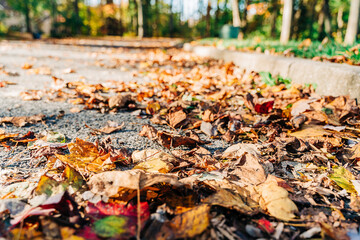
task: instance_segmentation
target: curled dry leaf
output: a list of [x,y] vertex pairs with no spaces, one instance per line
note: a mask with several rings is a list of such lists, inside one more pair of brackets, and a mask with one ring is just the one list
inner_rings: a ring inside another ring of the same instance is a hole
[[226,158],[231,159],[242,157],[246,152],[255,156],[259,156],[260,155],[260,151],[258,149],[258,145],[254,144],[250,144],[241,143],[237,144],[236,144],[229,147],[223,152],[222,157],[222,158]]
[[288,221],[295,218],[295,214],[294,213],[298,212],[298,209],[294,202],[288,197],[288,191],[278,185],[277,181],[270,176],[269,176],[265,182],[257,187],[256,188],[260,194],[261,198],[260,199],[260,206],[264,209],[266,209],[269,214],[281,220]]
[[92,128],[87,125],[84,125],[87,127],[91,129],[92,129],[94,134],[110,134],[117,131],[121,130],[124,126],[125,124],[124,122],[119,125],[118,123],[112,121],[108,121],[106,126],[100,129],[96,129]]
[[180,146],[195,147],[199,144],[203,144],[204,142],[200,140],[198,136],[195,134],[190,134],[190,136],[184,136],[173,134],[163,131],[158,131],[153,127],[149,125],[144,125],[142,131],[138,135],[147,137],[151,140],[156,141],[163,146],[169,149],[172,147],[174,148]]
[[200,126],[200,130],[208,136],[210,137],[218,135],[217,134],[217,130],[216,126],[214,126],[209,122],[202,121],[201,125]]
[[170,126],[174,127],[172,128],[176,128],[178,127],[185,121],[187,117],[186,113],[182,110],[180,110],[178,111],[169,113],[168,116]]
[[179,215],[175,216],[171,221],[165,222],[160,231],[156,237],[156,239],[175,239],[192,238],[200,234],[206,230],[210,223],[210,215],[209,213],[210,209],[210,205],[203,204],[188,211]]
[[142,189],[146,187],[151,186],[158,183],[166,183],[170,184],[174,186],[182,186],[183,184],[179,182],[177,176],[168,174],[145,173],[144,171],[140,170],[129,170],[125,171],[112,171],[100,173],[92,176],[88,183],[90,189],[94,194],[103,195],[109,197],[114,196],[118,194],[119,188],[138,189]]
[[217,189],[217,192],[205,199],[204,200],[203,202],[207,204],[220,206],[238,211],[243,214],[252,215],[256,214],[258,211],[258,203],[253,200],[248,196],[244,194],[242,195],[229,189]]
[[75,169],[84,175],[88,175],[92,172],[96,173],[102,171],[110,170],[115,168],[115,164],[110,160],[110,153],[102,155],[99,152],[97,148],[94,144],[80,139],[76,139],[76,142],[68,144],[68,148],[70,152],[70,155],[65,155],[55,154],[57,158],[65,164],[67,164]]
[[40,122],[41,122],[44,120],[45,116],[44,114],[36,114],[38,115],[29,116],[11,117],[6,117],[0,118],[0,124],[3,123],[11,123],[15,126],[18,127],[22,127],[26,125],[27,124],[34,124]]
[[203,112],[202,120],[206,122],[213,122],[215,119],[214,113],[210,110],[208,109],[206,110],[205,110],[204,114]]
[[263,183],[266,179],[266,173],[264,169],[259,162],[259,158],[260,154],[255,144],[243,144],[239,143],[230,147],[223,153],[222,158],[232,159],[236,159],[236,161],[232,161],[227,168],[227,171],[230,178],[234,180],[241,186],[251,185],[255,185]]
[[111,109],[116,107],[119,108],[125,107],[127,103],[131,100],[131,95],[129,94],[118,94],[118,95],[111,97],[108,100],[109,108]]
[[176,160],[173,156],[160,150],[152,149],[145,149],[147,150],[138,151],[134,151],[132,155],[132,159],[134,163],[138,163],[137,164],[134,168],[135,169],[141,169],[147,172],[154,172],[165,173],[169,172],[173,169],[174,165],[172,164],[177,161]]
[[43,93],[41,90],[30,90],[26,92],[21,92],[20,95],[22,99],[22,100],[27,101],[34,101],[41,100],[44,94]]

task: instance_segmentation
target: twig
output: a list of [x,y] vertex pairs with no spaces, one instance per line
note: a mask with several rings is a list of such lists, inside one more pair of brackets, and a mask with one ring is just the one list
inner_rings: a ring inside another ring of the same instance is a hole
[[137,228],[137,240],[140,240],[141,228],[141,217],[140,213],[141,209],[140,202],[140,182],[137,189],[137,223],[138,227]]

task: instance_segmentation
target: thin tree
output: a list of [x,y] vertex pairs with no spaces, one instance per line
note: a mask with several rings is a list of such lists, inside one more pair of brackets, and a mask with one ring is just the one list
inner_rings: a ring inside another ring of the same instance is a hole
[[158,37],[160,36],[160,15],[161,17],[160,11],[159,0],[155,0],[155,10],[156,14],[155,25],[155,36]]
[[24,0],[24,10],[26,25],[26,30],[28,33],[32,33],[31,23],[30,14],[30,8],[29,4],[30,6],[29,0]]
[[144,36],[144,30],[143,25],[144,27],[143,16],[143,12],[142,1],[140,0],[136,0],[138,12],[138,36],[139,38],[143,38]]
[[211,0],[208,0],[207,6],[206,21],[206,35],[208,38],[211,34],[211,18],[210,13],[212,8],[211,4]]
[[236,27],[240,27],[241,23],[239,8],[239,4],[238,0],[232,0],[232,12],[233,26]]
[[170,11],[169,27],[170,35],[170,37],[173,37],[174,31],[174,20],[173,5],[173,0],[170,0],[170,7],[169,5]]
[[79,0],[74,0],[74,6],[75,22],[75,30],[76,34],[80,34],[80,31],[81,27],[80,29],[81,21],[79,11]]
[[24,16],[25,18],[26,32],[31,33],[32,33],[31,20],[31,16],[30,14],[31,10],[31,6],[35,5],[38,2],[34,2],[30,0],[20,0],[22,1],[7,0],[8,4],[15,10],[20,12],[25,15]]
[[270,10],[271,14],[270,19],[270,33],[271,37],[275,37],[276,35],[276,20],[278,16],[278,9],[279,7],[278,0],[271,0]]
[[247,8],[249,4],[249,0],[244,0],[243,4],[244,6],[244,10],[242,14],[242,18],[240,15],[241,23],[240,25],[241,29],[239,33],[238,38],[239,39],[243,39],[245,34],[245,32],[247,28],[248,23],[247,18],[247,12],[248,14]]
[[282,19],[282,26],[280,40],[281,43],[284,44],[288,43],[290,36],[291,30],[291,26],[293,11],[293,0],[284,0],[283,14]]
[[321,11],[319,15],[318,24],[319,28],[318,30],[319,34],[319,38],[320,40],[324,38],[326,36],[331,37],[331,18],[330,11],[329,0],[323,0],[322,5]]
[[352,44],[355,42],[358,29],[359,25],[359,20],[360,4],[360,0],[352,0],[351,2],[350,13],[347,28],[344,43],[347,44]]

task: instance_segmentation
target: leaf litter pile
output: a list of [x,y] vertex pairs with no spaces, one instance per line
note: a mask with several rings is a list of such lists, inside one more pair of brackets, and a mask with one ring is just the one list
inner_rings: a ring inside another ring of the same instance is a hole
[[[115,114],[119,111],[127,111],[136,118],[148,118],[150,123],[143,126],[140,135],[157,143],[158,149],[131,150],[114,147],[110,134],[123,128],[127,123],[110,122],[101,129],[90,128],[95,135],[107,135],[95,142],[79,139],[70,141],[60,133],[29,133],[24,136],[0,130],[1,151],[9,151],[22,146],[30,155],[29,168],[40,167],[39,171],[27,173],[15,168],[3,168],[0,173],[0,236],[12,239],[264,239],[297,239],[301,238],[358,239],[360,203],[360,163],[360,113],[356,101],[347,97],[318,96],[311,85],[300,86],[280,77],[245,71],[231,63],[197,57],[189,53],[174,49],[165,51],[157,49],[128,54],[130,59],[114,59],[112,64],[97,63],[106,68],[123,68],[149,80],[141,83],[108,81],[101,84],[89,84],[83,81],[67,82],[54,76],[52,87],[45,90],[32,90],[21,94],[24,100],[39,100],[64,101],[74,104],[73,113],[88,110],[96,110],[106,114]],[[12,124],[19,127],[29,124],[46,123],[47,117],[43,115],[18,117],[3,117],[0,121],[3,125]],[[209,150],[214,138],[232,145],[225,149]],[[9,165],[13,159],[5,159]]]

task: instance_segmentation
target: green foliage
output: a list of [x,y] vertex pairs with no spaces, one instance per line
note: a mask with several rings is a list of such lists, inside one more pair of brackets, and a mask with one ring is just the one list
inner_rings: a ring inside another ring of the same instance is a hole
[[[122,0],[123,5],[119,6],[118,1],[97,1],[97,5],[87,5],[96,1],[84,0],[6,0],[12,9],[30,17],[33,32],[37,32],[40,26],[38,26],[44,17],[49,16],[54,20],[52,27],[52,35],[58,37],[78,35],[89,35],[93,36],[106,35],[135,36],[137,32],[137,5],[136,0]],[[178,37],[194,39],[205,36],[218,37],[221,29],[225,24],[232,24],[232,6],[230,0],[209,0],[210,11],[208,11],[208,1],[194,1],[195,8],[191,7],[193,11],[190,16],[188,10],[184,12],[184,0],[142,0],[142,5],[144,17],[144,31],[146,37]],[[269,37],[279,38],[282,21],[282,4],[280,0],[275,1],[263,0],[238,0],[242,27],[241,31],[247,39],[258,38],[267,39],[267,43],[263,41],[255,45],[252,43],[251,47],[258,48],[262,50],[273,48],[277,51],[285,51],[284,47],[291,48],[295,55],[310,58],[314,56],[332,56],[338,51],[351,55],[351,58],[360,61],[360,56],[330,44],[321,50],[315,44],[304,51],[292,45],[282,46],[277,42],[268,41]],[[294,20],[292,28],[292,39],[302,39],[309,38],[313,40],[322,40],[324,35],[340,43],[344,37],[350,9],[350,0],[330,0],[329,4],[332,33],[324,33],[324,24],[319,24],[319,18],[325,1],[309,0],[307,1],[294,1]],[[237,47],[249,47],[246,41]],[[184,16],[185,12],[189,14]]]
[[291,86],[291,80],[287,78],[282,78],[284,77],[279,76],[276,78],[272,77],[271,73],[267,72],[260,72],[259,74],[261,78],[262,82],[269,86],[275,86],[281,84],[283,84],[287,87],[285,88],[290,88]]
[[127,230],[126,231],[127,218],[122,216],[121,217],[116,216],[112,215],[114,216],[109,216],[95,222],[94,225],[94,230],[97,235],[104,238],[108,238],[117,237],[126,232]]
[[301,46],[302,41],[289,41],[289,43],[285,45],[280,43],[278,40],[262,40],[259,38],[247,39],[243,40],[231,39],[227,39],[207,38],[198,41],[199,44],[206,45],[215,45],[222,48],[234,48],[240,50],[248,50],[264,52],[268,51],[272,51],[276,53],[281,53],[285,51],[288,51],[292,53],[297,57],[305,58],[324,57],[330,58],[334,56],[343,55],[354,61],[356,63],[360,63],[360,55],[352,51],[350,49],[360,43],[356,43],[351,46],[344,46],[334,41],[330,41],[326,43],[322,43],[318,41],[312,41],[310,46]]

